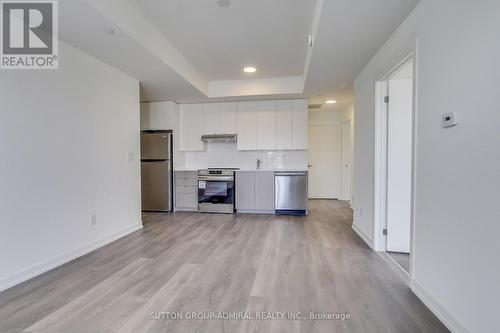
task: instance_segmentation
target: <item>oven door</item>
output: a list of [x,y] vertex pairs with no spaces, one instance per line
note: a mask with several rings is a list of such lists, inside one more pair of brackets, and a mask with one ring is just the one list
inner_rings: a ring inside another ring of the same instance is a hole
[[234,178],[230,177],[199,177],[198,186],[198,194],[199,212],[225,213],[234,213]]

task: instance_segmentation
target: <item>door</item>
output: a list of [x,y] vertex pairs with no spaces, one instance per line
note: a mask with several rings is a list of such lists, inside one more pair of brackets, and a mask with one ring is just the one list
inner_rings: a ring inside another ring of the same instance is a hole
[[203,121],[203,129],[202,133],[207,135],[212,134],[234,134],[237,132],[236,107],[236,103],[231,102],[223,103],[208,103],[204,104]]
[[203,151],[204,147],[201,137],[203,128],[204,104],[180,104],[179,121],[180,147],[180,151]]
[[239,102],[237,105],[237,150],[257,150],[257,102],[250,101],[248,102]]
[[300,150],[304,150],[308,149],[308,101],[309,100],[305,99],[292,100],[292,145],[293,149]]
[[411,193],[412,141],[412,79],[390,79],[389,84],[388,124],[387,149],[387,251],[409,253],[410,249]]
[[236,199],[235,197],[236,205],[237,210],[251,210],[255,209],[255,172],[251,171],[237,171],[235,174]]
[[342,150],[341,148],[342,156],[342,199],[350,201],[351,199],[351,175],[352,153],[351,125],[351,120],[342,123]]
[[232,205],[234,202],[234,181],[222,180],[203,180],[201,177],[198,183],[198,204],[228,204]]
[[255,171],[255,208],[258,210],[264,210],[269,211],[274,210],[275,201],[274,188],[274,181],[275,176],[274,171]]
[[278,100],[277,103],[277,111],[276,118],[277,116],[276,125],[276,145],[278,150],[292,150],[292,100]]
[[257,103],[257,150],[276,150],[276,101],[261,101]]
[[310,143],[309,156],[309,198],[319,198],[330,199],[339,198],[341,194],[341,126],[337,124],[333,125],[315,125],[309,127],[309,139]]
[[171,211],[172,207],[171,192],[172,170],[170,161],[149,161],[145,162],[141,162],[141,182],[142,210],[149,211]]
[[141,160],[167,160],[171,159],[171,140],[172,136],[171,133],[163,132],[150,132],[143,131],[141,134]]

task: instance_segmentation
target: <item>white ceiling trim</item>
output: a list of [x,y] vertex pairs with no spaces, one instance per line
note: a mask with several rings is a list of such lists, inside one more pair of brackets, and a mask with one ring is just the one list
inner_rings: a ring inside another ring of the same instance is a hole
[[121,0],[86,0],[89,4],[117,26],[125,33],[134,39],[173,70],[183,77],[192,85],[205,95],[208,95],[208,80],[192,66],[192,65],[155,27],[145,20],[137,10],[125,1]]
[[[120,0],[86,0],[86,2],[115,25],[125,34],[136,41],[153,55],[178,74],[208,98],[215,98],[276,95],[289,95],[302,94],[304,90],[305,75],[306,75],[313,48],[309,47],[304,72],[304,77],[300,76],[254,79],[209,81],[178,51],[168,39],[139,13],[136,8],[126,1]],[[316,5],[313,23],[311,29],[313,38],[318,27],[320,15],[324,0],[318,0]]]
[[[268,78],[256,76],[252,79],[226,80],[211,80],[195,67],[174,45],[169,39],[134,6],[134,0],[81,0],[61,3],[69,14],[66,20],[62,20],[66,27],[66,41],[113,65],[138,79],[141,83],[141,99],[146,100],[175,100],[181,102],[215,100],[219,99],[244,100],[252,96],[261,96],[266,99],[276,95],[287,96],[308,96],[312,103],[321,103],[325,100],[333,98],[337,100],[337,106],[352,103],[352,90],[350,84],[355,76],[419,0],[379,0],[375,2],[368,0],[338,0],[332,1],[316,0],[310,30],[313,37],[313,44],[305,53],[303,72],[278,75],[272,75]],[[95,26],[86,22],[84,18],[98,18]],[[114,34],[105,35],[104,31],[110,28],[116,30]],[[131,50],[125,54],[120,54],[115,50]],[[79,8],[84,9],[84,13],[80,15]],[[78,28],[71,20],[78,22]]]
[[218,81],[209,81],[208,86],[208,97],[212,98],[246,96],[269,95],[294,94],[302,94],[304,87],[304,78],[300,76],[294,77],[275,78],[263,79],[232,80]]

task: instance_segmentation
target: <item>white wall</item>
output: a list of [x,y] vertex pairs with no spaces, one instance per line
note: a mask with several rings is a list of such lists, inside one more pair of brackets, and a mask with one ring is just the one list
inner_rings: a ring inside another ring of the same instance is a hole
[[[415,10],[370,62],[355,80],[355,176],[354,227],[366,235],[369,242],[373,242],[373,204],[375,83],[410,51],[416,51],[417,61],[415,72],[417,81],[416,150],[414,225],[413,280],[410,285],[417,295],[455,332],[494,332],[500,325],[497,307],[499,296],[500,267],[498,263],[500,224],[500,191],[500,153],[500,116],[498,98],[500,90],[500,70],[497,64],[500,57],[500,45],[498,41],[500,2],[496,0],[471,1],[467,0],[422,0]],[[456,128],[441,129],[441,114],[456,111],[461,122]]]
[[[91,250],[141,227],[139,147],[139,83],[117,70],[60,41],[60,68],[56,70],[1,71],[0,76],[0,202],[1,217],[0,250],[0,290],[20,282]],[[91,228],[89,221],[90,214],[96,214],[97,224]],[[133,153],[134,161],[129,161],[129,153]]]
[[349,119],[347,114],[349,109],[344,110],[331,107],[325,104],[321,108],[317,109],[309,109],[309,126],[316,125],[321,125],[340,124],[344,121]]

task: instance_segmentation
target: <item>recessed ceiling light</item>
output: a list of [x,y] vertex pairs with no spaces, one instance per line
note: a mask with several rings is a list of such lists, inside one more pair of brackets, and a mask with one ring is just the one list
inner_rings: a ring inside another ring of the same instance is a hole
[[256,72],[256,68],[254,67],[246,67],[242,70],[244,70],[244,72],[248,73],[252,73]]
[[219,7],[228,7],[230,5],[231,1],[229,0],[217,0],[217,2],[216,2]]
[[334,100],[327,100],[326,103],[329,104],[334,104],[338,101]]

